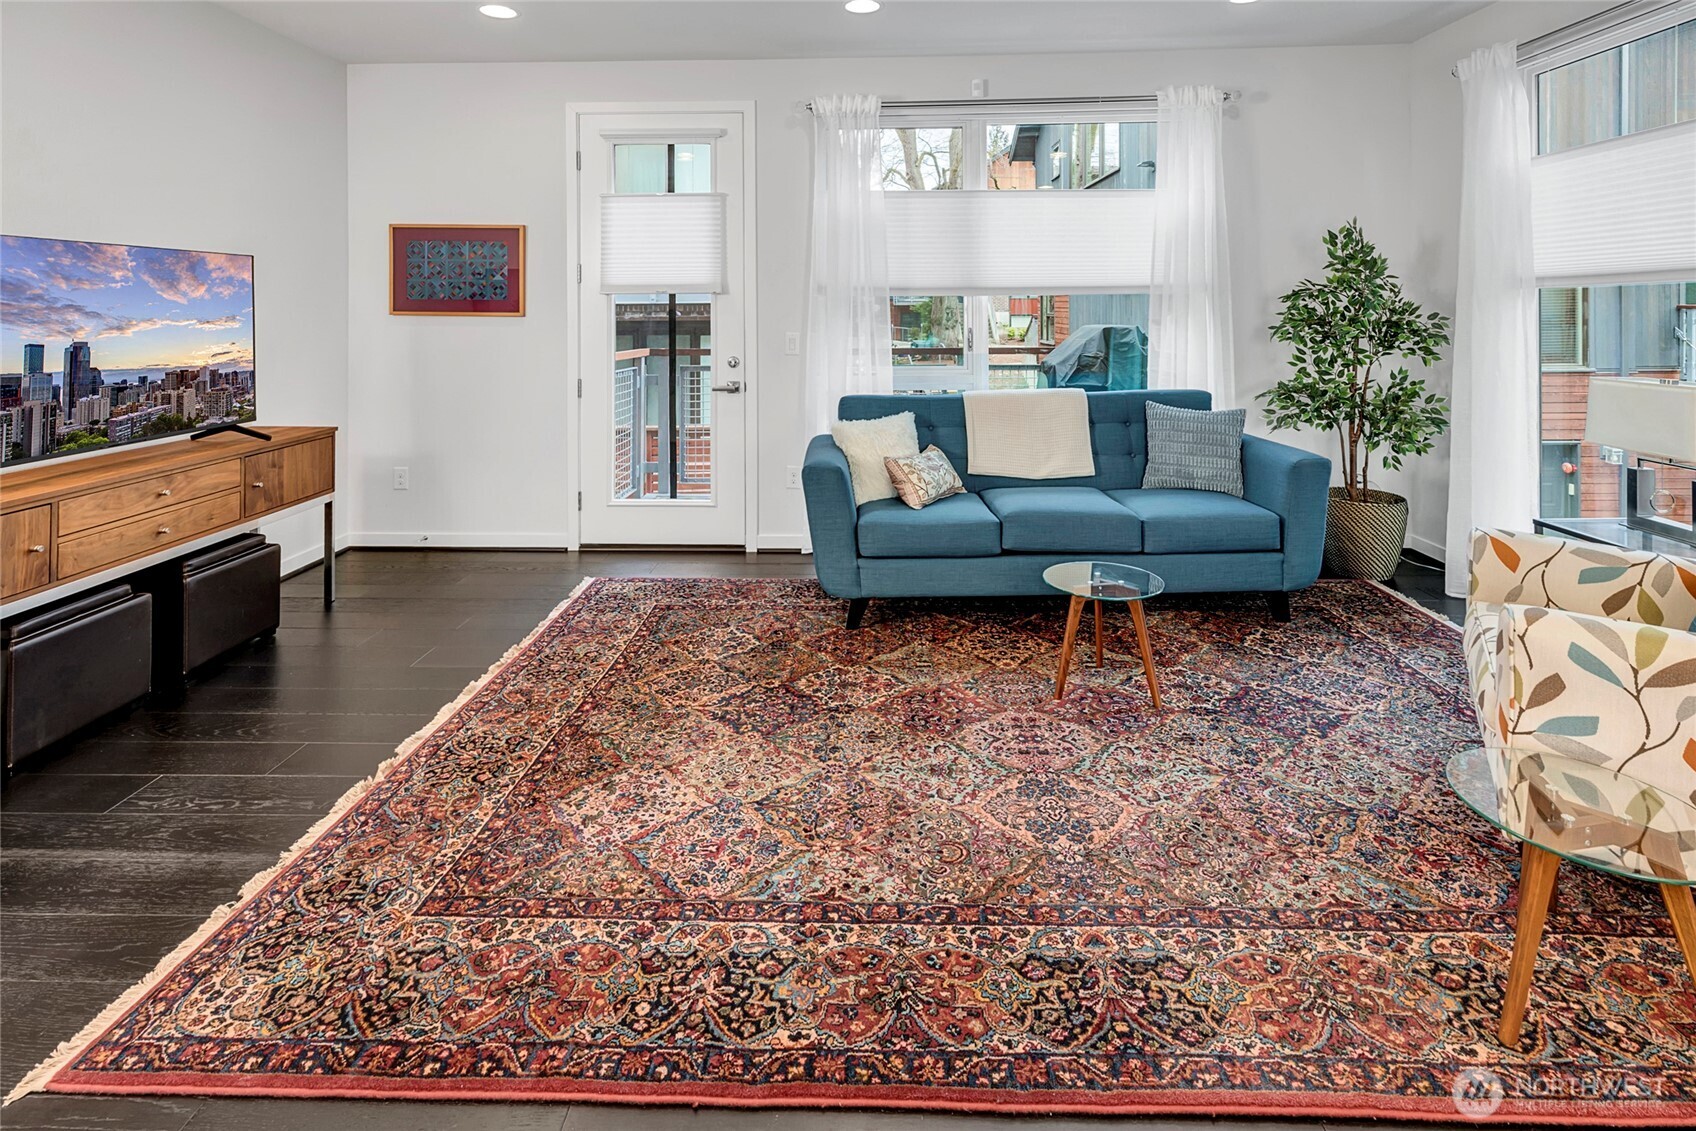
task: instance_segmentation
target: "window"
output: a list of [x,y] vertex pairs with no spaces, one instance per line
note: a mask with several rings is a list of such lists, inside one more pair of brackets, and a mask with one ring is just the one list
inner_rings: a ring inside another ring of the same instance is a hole
[[1087,188],[1118,172],[1118,160],[1120,125],[1116,123],[1091,123],[1074,126],[1074,185]]
[[1608,449],[1584,440],[1592,377],[1696,382],[1696,283],[1692,278],[1690,182],[1692,153],[1696,151],[1696,19],[1544,71],[1535,77],[1537,155],[1532,162],[1537,271],[1546,284],[1539,290],[1540,430],[1543,451],[1540,497],[1544,516],[1607,518],[1623,514],[1623,468],[1655,464],[1667,517],[1689,522],[1691,470],[1668,466],[1654,454]]
[[965,374],[967,364],[965,315],[966,301],[964,296],[907,296],[892,296],[890,301],[892,356],[897,391],[923,391],[935,388],[961,388],[970,385]]
[[[990,171],[988,187],[996,189],[1113,189],[1148,190],[1154,187],[1156,126],[1151,122],[1100,122],[1063,124],[990,124],[986,133]],[[1038,177],[1037,155],[1047,152],[1046,166]]]
[[[1617,517],[1623,513],[1622,467],[1657,462],[1653,453],[1623,452],[1583,441],[1591,376],[1696,381],[1696,358],[1690,338],[1696,333],[1696,281],[1687,283],[1581,287],[1545,287],[1540,292],[1540,413],[1543,450],[1541,504],[1544,517]],[[1691,471],[1663,467],[1656,479],[1672,496],[1668,517],[1688,522]]]
[[[1074,327],[1124,326],[1114,358],[1119,381],[1146,379],[1147,281],[1134,275],[1152,245],[1124,244],[1125,229],[1145,227],[1151,241],[1156,129],[1152,121],[1012,122],[969,120],[956,123],[894,123],[881,130],[881,188],[902,198],[888,200],[892,282],[899,293],[890,300],[892,360],[898,392],[1040,387],[1047,382],[1044,360],[1064,346]],[[1078,190],[1120,198],[1127,216],[1106,209],[1069,209],[1052,192],[1086,205]],[[1020,193],[999,209],[981,196],[984,189]],[[1105,363],[1081,343],[1072,352]]]
[[958,189],[962,187],[962,170],[965,140],[963,127],[938,127],[934,128],[886,128],[881,131],[882,187],[887,191]]
[[1587,367],[1585,289],[1573,287],[1542,288],[1539,295],[1540,325],[1540,356],[1544,370],[1562,369],[1578,369]]
[[1540,74],[1537,79],[1538,153],[1548,154],[1685,121],[1696,120],[1696,19]]
[[891,298],[891,329],[896,392],[936,392],[986,388],[999,390],[1047,387],[1050,381],[1093,388],[1144,386],[1147,373],[1148,294],[1128,293],[1064,295],[896,296]]

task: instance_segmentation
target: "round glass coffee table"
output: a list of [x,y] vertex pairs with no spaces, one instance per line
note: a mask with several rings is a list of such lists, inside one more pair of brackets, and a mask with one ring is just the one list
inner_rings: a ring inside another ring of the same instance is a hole
[[1140,568],[1111,562],[1076,561],[1056,564],[1043,571],[1043,581],[1071,596],[1056,682],[1056,699],[1063,698],[1081,615],[1085,602],[1095,601],[1095,639],[1097,668],[1104,664],[1104,641],[1102,625],[1102,606],[1104,602],[1120,602],[1129,607],[1153,706],[1161,709],[1159,687],[1142,604],[1145,599],[1165,591],[1165,583],[1159,576]]
[[1610,769],[1554,753],[1499,748],[1466,750],[1452,756],[1445,767],[1448,781],[1463,801],[1490,824],[1522,843],[1515,939],[1498,1038],[1507,1046],[1518,1044],[1539,944],[1559,865],[1562,859],[1618,877],[1657,885],[1668,909],[1678,944],[1691,977],[1696,980],[1696,905],[1691,896],[1696,879],[1696,807],[1668,791]]

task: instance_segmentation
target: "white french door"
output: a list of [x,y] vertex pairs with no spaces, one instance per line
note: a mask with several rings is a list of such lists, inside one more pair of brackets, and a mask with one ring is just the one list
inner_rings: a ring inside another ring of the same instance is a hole
[[[580,157],[577,212],[581,271],[577,348],[580,544],[747,545],[752,366],[747,356],[749,264],[744,250],[748,218],[743,111],[668,110],[581,113],[577,119]],[[703,270],[702,239],[722,213],[722,236],[711,230],[711,269]],[[620,270],[636,244],[644,273]],[[663,231],[676,222],[678,254],[670,257]],[[610,197],[678,197],[694,200],[606,200]]]

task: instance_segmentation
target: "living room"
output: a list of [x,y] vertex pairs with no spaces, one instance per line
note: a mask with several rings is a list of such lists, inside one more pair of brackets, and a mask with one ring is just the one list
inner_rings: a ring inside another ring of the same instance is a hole
[[1696,1122],[1696,697],[1696,570],[1696,2],[1568,0],[595,0],[165,3],[0,3],[0,571],[6,780],[0,803],[0,1120],[6,1128],[1011,1126],[1021,1118],[1663,1124]]

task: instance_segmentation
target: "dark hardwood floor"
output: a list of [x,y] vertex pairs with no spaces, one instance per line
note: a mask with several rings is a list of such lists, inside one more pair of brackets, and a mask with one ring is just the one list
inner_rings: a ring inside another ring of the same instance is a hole
[[[595,576],[813,576],[810,559],[791,554],[555,553],[355,551],[338,559],[340,593],[333,612],[322,609],[316,568],[284,583],[283,625],[274,641],[251,645],[195,681],[179,703],[139,707],[23,767],[0,791],[0,1090],[8,1090],[29,1069],[143,975],[256,873],[266,869],[339,798],[540,621],[584,578]],[[613,1131],[855,1128],[859,1131],[957,1131],[1006,1125],[1009,1120],[944,1115],[621,1108],[598,1105],[520,1105],[64,1096],[33,1094],[0,1111],[5,1131],[88,1128],[116,1131],[479,1129]],[[1441,572],[1406,564],[1393,584],[1424,605],[1458,620],[1463,603],[1442,597]],[[1042,1120],[1043,1131],[1074,1131],[1101,1121]],[[1137,1122],[1194,1128],[1206,1120]]]

